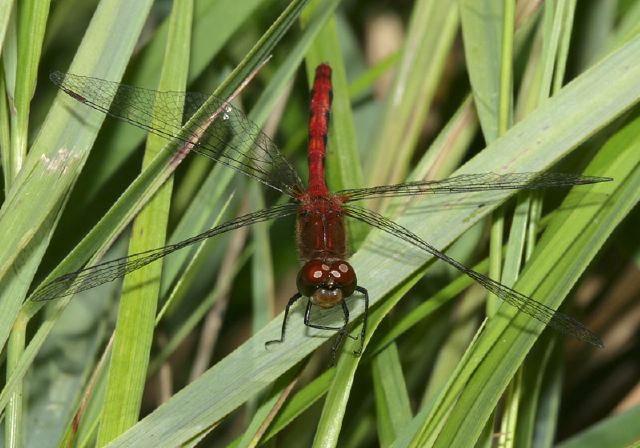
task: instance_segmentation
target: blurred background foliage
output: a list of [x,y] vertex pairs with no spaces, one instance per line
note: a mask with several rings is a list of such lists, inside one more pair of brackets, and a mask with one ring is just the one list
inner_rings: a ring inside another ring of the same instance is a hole
[[[420,264],[384,290],[385,297],[403,298],[380,323],[363,357],[348,368],[349,344],[336,367],[329,367],[331,334],[321,336],[321,349],[301,348],[273,378],[234,398],[238,403],[196,423],[188,415],[189,399],[159,415],[159,406],[258,333],[269,322],[278,328],[285,303],[294,292],[298,264],[292,218],[224,234],[200,247],[194,267],[183,259],[164,265],[179,276],[161,280],[161,305],[171,293],[179,295],[156,326],[139,417],[162,415],[145,426],[135,425],[121,446],[228,446],[423,446],[445,442],[416,436],[440,390],[467,359],[463,356],[481,322],[486,294],[441,263]],[[328,166],[330,186],[335,189],[399,182],[409,179],[446,177],[503,134],[491,112],[478,118],[469,94],[498,93],[490,83],[500,78],[499,44],[470,53],[470,44],[484,45],[506,20],[503,2],[478,1],[474,11],[470,2],[347,0],[340,2],[313,2],[273,45],[272,57],[242,93],[238,105],[269,134],[306,180],[306,148],[311,74],[316,63],[328,59],[334,66],[335,95],[349,110],[334,109]],[[570,293],[565,312],[575,316],[603,339],[607,348],[599,350],[549,331],[541,336],[517,376],[519,395],[484,404],[491,416],[467,434],[479,444],[507,446],[629,446],[640,439],[640,248],[638,207],[631,203],[592,258]],[[4,412],[6,446],[94,446],[101,422],[109,366],[110,346],[122,285],[116,282],[77,295],[60,315],[29,369],[21,375],[22,393],[6,388],[4,398],[23,403]],[[513,15],[513,106],[507,106],[507,128],[536,109],[545,74],[539,65],[555,42],[554,77],[544,98],[621,48],[637,44],[640,34],[639,0],[553,1],[518,1]],[[17,2],[7,17],[2,53],[5,71],[2,81],[7,93],[0,115],[3,151],[3,214],[10,216],[9,198],[33,199],[15,187],[9,154],[17,147],[12,141],[19,132],[11,87],[24,77],[19,55],[26,39],[16,30],[37,19],[16,16],[15,8],[41,8],[42,48],[35,61],[35,91],[28,105],[27,148],[31,147],[51,111],[57,91],[47,78],[51,70],[67,71],[100,3],[96,0],[57,0],[50,3]],[[141,171],[144,132],[107,118],[64,204],[32,281],[34,287],[52,271],[103,217]],[[196,0],[194,6],[189,68],[184,67],[190,91],[214,92],[291,2],[275,1],[219,2]],[[170,242],[199,232],[217,222],[280,200],[278,195],[232,173],[228,185],[220,177],[210,178],[215,163],[192,155],[176,170],[167,229]],[[172,2],[156,0],[150,9],[130,54],[124,58],[122,83],[157,89]],[[614,148],[638,147],[638,109],[634,99],[600,127],[585,131],[580,148],[552,168],[557,171],[581,172],[607,144]],[[466,264],[486,271],[491,221],[484,218],[458,238],[447,252]],[[546,194],[538,230],[543,230],[564,198],[563,191]],[[104,260],[126,255],[130,231],[125,231],[104,256]],[[424,213],[400,204],[373,204],[390,215]],[[251,369],[257,382],[273,365],[255,365],[247,358],[238,370]],[[354,253],[366,238],[368,228],[350,227]],[[47,317],[47,308],[26,327],[27,343]],[[504,206],[506,246],[516,200]],[[176,439],[157,441],[152,434],[166,424]],[[11,349],[3,350],[6,380],[13,369]],[[513,437],[504,437],[505,421],[514,420]],[[554,13],[564,14],[555,37]],[[307,35],[315,20],[325,28]],[[264,332],[256,337],[256,348],[267,339]],[[573,108],[557,112],[570,120]],[[318,18],[318,7],[327,9],[327,17]],[[272,88],[280,75],[286,81]],[[206,403],[206,386],[199,393]]]

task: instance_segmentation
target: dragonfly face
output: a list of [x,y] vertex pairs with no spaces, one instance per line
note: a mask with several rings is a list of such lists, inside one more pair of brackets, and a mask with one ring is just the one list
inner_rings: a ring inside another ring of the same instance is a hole
[[297,278],[297,286],[300,294],[309,297],[312,303],[323,308],[330,308],[340,303],[346,298],[353,294],[357,285],[357,280],[355,272],[351,265],[347,262],[343,260],[324,260],[316,259],[306,262],[299,272]]

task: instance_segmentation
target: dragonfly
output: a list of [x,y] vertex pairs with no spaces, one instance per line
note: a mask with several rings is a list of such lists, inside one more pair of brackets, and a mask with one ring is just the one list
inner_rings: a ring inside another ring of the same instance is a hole
[[[338,336],[332,348],[333,356],[345,336],[360,340],[354,355],[361,355],[364,346],[370,300],[367,289],[358,283],[356,272],[348,260],[346,218],[352,218],[388,233],[445,262],[467,275],[508,304],[564,334],[570,335],[599,347],[604,346],[598,337],[577,320],[463,265],[406,228],[379,213],[356,204],[367,199],[499,190],[531,190],[589,184],[613,180],[608,178],[567,173],[544,172],[461,174],[442,180],[419,181],[331,192],[325,182],[324,161],[327,145],[332,97],[331,67],[324,63],[317,66],[311,94],[308,148],[308,183],[306,188],[295,170],[269,137],[228,101],[222,101],[203,94],[184,92],[162,92],[69,73],[53,72],[50,78],[63,92],[85,105],[167,139],[183,142],[193,152],[228,166],[290,197],[291,201],[240,216],[178,243],[93,265],[61,276],[37,288],[31,298],[35,301],[46,301],[80,292],[117,279],[173,252],[237,228],[268,220],[295,215],[297,246],[303,264],[297,276],[297,291],[286,304],[279,338],[266,342],[266,346],[284,342],[287,320],[291,309],[300,298],[307,298],[303,323],[308,327],[336,332]],[[359,294],[364,302],[362,328],[358,337],[348,334],[349,310],[347,299]],[[320,325],[311,320],[313,306],[326,309],[340,306],[343,320],[339,326]],[[216,117],[203,122],[189,119],[196,112],[201,116]]]

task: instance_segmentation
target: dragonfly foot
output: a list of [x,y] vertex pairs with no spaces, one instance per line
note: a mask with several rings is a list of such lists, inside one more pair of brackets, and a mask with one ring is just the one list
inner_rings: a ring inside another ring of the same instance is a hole
[[265,349],[268,349],[269,346],[273,344],[279,344],[285,341],[282,339],[277,339],[275,340],[270,340],[266,342],[265,343]]

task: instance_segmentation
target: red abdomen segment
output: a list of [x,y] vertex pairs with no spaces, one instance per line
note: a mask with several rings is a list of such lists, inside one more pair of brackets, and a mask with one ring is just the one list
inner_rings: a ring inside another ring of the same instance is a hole
[[309,170],[308,194],[312,196],[324,196],[328,195],[328,190],[325,182],[324,169],[324,159],[325,155],[332,97],[331,74],[331,68],[326,64],[320,64],[316,69],[316,73],[312,92],[310,121],[309,126],[309,150],[308,154]]
[[345,218],[341,205],[332,198],[313,198],[301,204],[297,219],[297,226],[298,248],[302,259],[306,261],[315,259],[326,260],[343,260],[347,258],[347,248]]

